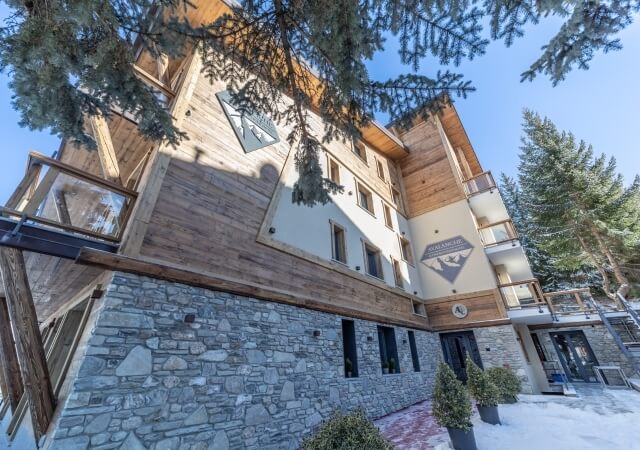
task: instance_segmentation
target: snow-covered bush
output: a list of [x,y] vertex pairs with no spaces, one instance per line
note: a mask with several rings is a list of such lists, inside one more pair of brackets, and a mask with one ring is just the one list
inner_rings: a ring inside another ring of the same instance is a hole
[[347,414],[337,411],[325,422],[321,426],[313,435],[304,439],[302,445],[302,449],[307,450],[324,450],[328,449],[343,450],[360,450],[364,449],[377,450],[392,450],[392,446],[383,436],[380,431],[367,417],[365,413],[361,408],[354,412]]
[[522,386],[520,380],[510,367],[494,367],[486,370],[485,372],[491,382],[495,385],[499,392],[499,403],[508,403],[517,401],[517,395],[520,391]]
[[469,391],[480,407],[490,407],[497,406],[500,397],[500,393],[497,387],[491,381],[486,373],[475,364],[471,358],[467,355],[465,365],[468,378],[467,383]]
[[432,413],[439,425],[444,427],[469,431],[472,427],[471,419],[472,413],[472,407],[469,395],[462,383],[456,378],[455,374],[449,366],[445,363],[441,362],[437,370],[432,402]]

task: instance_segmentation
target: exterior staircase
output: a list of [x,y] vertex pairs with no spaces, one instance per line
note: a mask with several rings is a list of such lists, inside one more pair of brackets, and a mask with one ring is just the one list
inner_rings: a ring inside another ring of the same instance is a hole
[[597,311],[603,323],[609,332],[613,337],[617,345],[633,366],[636,372],[640,375],[640,318],[638,312],[632,308],[623,296],[618,293],[616,297],[621,308],[616,312],[607,311],[596,301],[592,300],[593,306]]

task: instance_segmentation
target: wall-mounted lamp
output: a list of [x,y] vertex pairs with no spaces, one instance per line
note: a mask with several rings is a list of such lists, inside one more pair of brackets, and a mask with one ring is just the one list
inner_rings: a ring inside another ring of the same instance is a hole
[[367,336],[367,341],[369,341],[369,342],[373,340],[373,337],[371,336]]
[[184,317],[184,322],[187,323],[194,323],[195,319],[195,314],[186,314]]
[[313,336],[315,337],[319,337],[321,335],[321,331],[319,330],[314,330],[313,332]]
[[440,233],[439,232],[439,230],[437,229],[433,232],[436,234]]
[[413,291],[413,294],[416,295],[418,294],[417,291]]
[[276,230],[276,228],[274,227],[270,227],[268,230],[269,233],[271,234],[275,234]]
[[359,271],[360,270],[360,266],[355,266],[355,270]]
[[353,193],[354,192],[350,191],[348,193],[349,196],[353,195]]
[[456,289],[452,289],[452,293],[455,293],[453,294],[457,293],[457,290]]
[[187,110],[185,113],[185,114],[187,117],[191,116],[191,110]]
[[406,235],[405,231],[401,231],[401,233],[404,237],[405,233]]

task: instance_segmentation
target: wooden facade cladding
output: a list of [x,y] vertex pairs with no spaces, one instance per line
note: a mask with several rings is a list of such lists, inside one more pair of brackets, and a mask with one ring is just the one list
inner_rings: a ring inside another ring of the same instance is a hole
[[[429,300],[425,304],[431,327],[435,331],[450,330],[473,327],[493,326],[510,323],[499,290],[494,289],[490,290],[455,295],[437,299]],[[468,311],[468,315],[461,319],[454,316],[451,310],[455,304],[462,304],[466,306]]]
[[410,150],[410,154],[398,161],[402,173],[404,189],[406,193],[406,203],[408,210],[408,217],[412,218],[455,202],[466,197],[452,159],[453,155],[448,152],[437,123],[434,119],[417,123],[416,126],[407,131],[400,132],[400,137]]

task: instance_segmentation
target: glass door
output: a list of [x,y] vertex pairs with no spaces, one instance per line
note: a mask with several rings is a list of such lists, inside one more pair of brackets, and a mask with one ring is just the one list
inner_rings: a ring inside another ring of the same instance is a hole
[[593,382],[597,382],[593,367],[598,364],[596,359],[582,331],[563,332],[551,333],[552,339],[557,352],[567,375],[571,381]]
[[466,356],[469,354],[474,362],[480,367],[482,367],[482,363],[476,341],[472,331],[465,332],[441,334],[441,340],[444,356],[447,363],[453,370],[460,381],[466,382],[467,378],[465,363]]

